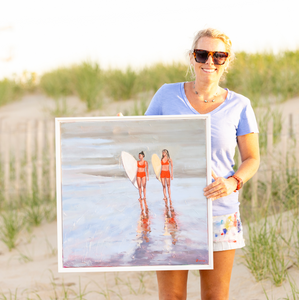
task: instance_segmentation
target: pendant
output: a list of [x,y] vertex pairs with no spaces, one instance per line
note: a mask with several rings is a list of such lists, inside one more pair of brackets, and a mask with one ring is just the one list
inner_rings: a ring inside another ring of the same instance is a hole
[[206,103],[209,101],[205,100],[203,101]]
[[212,102],[215,102],[215,99],[213,99]]

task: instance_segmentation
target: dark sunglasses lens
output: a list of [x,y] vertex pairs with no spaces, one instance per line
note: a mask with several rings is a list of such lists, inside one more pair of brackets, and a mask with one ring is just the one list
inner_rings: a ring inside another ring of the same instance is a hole
[[205,63],[207,61],[208,57],[208,52],[204,51],[196,51],[195,54],[196,54],[195,59],[197,63]]
[[214,64],[221,65],[225,63],[227,56],[225,53],[218,52],[218,53],[216,52],[213,57]]

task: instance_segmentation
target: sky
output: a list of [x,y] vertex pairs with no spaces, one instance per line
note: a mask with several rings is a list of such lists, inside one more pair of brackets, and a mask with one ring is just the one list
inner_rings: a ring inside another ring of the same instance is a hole
[[103,68],[125,68],[129,65],[136,69],[158,62],[170,63],[175,62],[187,62],[187,51],[191,46],[193,37],[198,30],[207,27],[214,27],[222,30],[232,39],[234,50],[251,52],[262,51],[272,51],[276,53],[281,50],[294,50],[299,48],[299,23],[298,12],[299,0],[272,1],[266,0],[217,0],[213,1],[191,0],[184,1],[170,0],[153,0],[149,1],[131,0],[111,0],[107,1],[93,0],[0,0],[0,78],[14,74],[21,74],[24,70],[40,74],[61,66],[66,66],[88,60],[98,61]]

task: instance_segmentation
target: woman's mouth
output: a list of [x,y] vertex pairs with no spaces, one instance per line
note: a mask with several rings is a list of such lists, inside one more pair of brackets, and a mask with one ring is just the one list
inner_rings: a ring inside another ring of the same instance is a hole
[[216,71],[216,69],[212,69],[202,68],[203,71],[207,73],[212,73]]

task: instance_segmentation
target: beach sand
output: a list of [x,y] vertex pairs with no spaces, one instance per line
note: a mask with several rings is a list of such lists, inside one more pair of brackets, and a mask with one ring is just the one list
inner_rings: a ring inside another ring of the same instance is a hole
[[[143,299],[147,300],[158,299],[157,284],[155,272],[84,273],[61,274],[57,272],[57,256],[56,252],[57,248],[56,221],[50,224],[46,224],[34,229],[32,233],[23,233],[20,238],[17,248],[9,252],[4,244],[0,242],[0,300],[3,293],[7,298],[10,292],[15,294],[17,289],[17,299],[25,299],[29,296],[34,299],[38,299],[36,293],[43,299],[47,299],[54,298],[55,292],[60,300],[63,295],[63,291],[69,290],[69,295],[68,299],[74,299],[75,295],[79,295],[80,285],[81,283],[81,291],[85,290],[91,294],[86,295],[85,299],[105,299],[105,295],[98,294],[104,291],[110,290],[110,299],[121,299],[116,295],[121,293],[122,299]],[[242,257],[242,249],[237,249],[231,278],[230,295],[230,300],[244,299],[253,300],[266,299],[263,288],[267,291],[269,299],[277,299],[286,297],[287,294],[291,296],[291,290],[289,285],[286,281],[281,287],[274,287],[270,280],[264,280],[260,282],[256,282],[253,276],[244,264],[244,260]],[[200,295],[199,278],[197,272],[190,270],[188,284],[188,299],[200,299]],[[296,282],[299,287],[299,271],[295,268],[291,268],[288,273]],[[117,278],[119,278],[119,284],[116,285]]]

